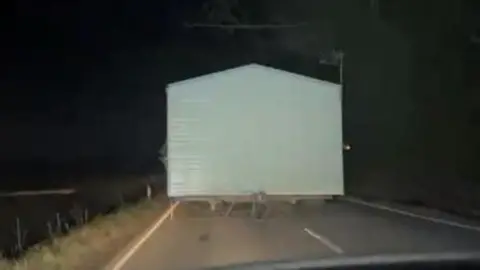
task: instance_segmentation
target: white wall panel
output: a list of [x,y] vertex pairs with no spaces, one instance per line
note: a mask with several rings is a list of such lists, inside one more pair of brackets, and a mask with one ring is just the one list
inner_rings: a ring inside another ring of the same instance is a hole
[[253,64],[172,84],[167,87],[168,113],[167,153],[168,157],[168,195],[172,197],[191,196],[212,196],[243,195],[261,191],[274,195],[332,195],[343,194],[342,141],[340,85]]

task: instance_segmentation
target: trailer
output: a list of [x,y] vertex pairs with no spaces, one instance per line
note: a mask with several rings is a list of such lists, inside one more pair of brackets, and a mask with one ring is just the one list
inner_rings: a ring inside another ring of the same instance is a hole
[[165,162],[167,171],[167,194],[173,200],[210,201],[213,210],[217,202],[260,201],[270,199],[287,200],[294,203],[301,199],[324,198],[344,194],[341,89],[341,85],[257,64],[251,64],[169,84],[166,89],[167,101],[167,133]]

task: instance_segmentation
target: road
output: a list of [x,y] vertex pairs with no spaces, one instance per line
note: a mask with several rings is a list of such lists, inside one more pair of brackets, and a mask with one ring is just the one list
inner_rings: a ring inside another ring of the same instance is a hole
[[175,210],[173,219],[168,219],[160,226],[120,264],[116,264],[116,270],[152,269],[193,269],[254,261],[320,258],[342,256],[427,252],[470,251],[480,251],[480,226],[433,212],[418,212],[395,208],[380,209],[374,206],[348,201],[333,201],[325,203],[313,203],[296,206],[281,204],[271,206],[263,219],[256,219],[248,216],[249,208],[238,207],[227,217],[210,212],[207,207],[192,203],[180,205]]

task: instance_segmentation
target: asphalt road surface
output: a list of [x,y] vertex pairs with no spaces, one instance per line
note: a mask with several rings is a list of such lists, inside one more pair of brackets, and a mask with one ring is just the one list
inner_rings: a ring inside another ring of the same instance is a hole
[[436,212],[402,208],[377,206],[348,201],[332,201],[324,203],[309,203],[293,206],[286,203],[271,203],[261,218],[250,217],[250,207],[239,205],[225,217],[228,207],[223,207],[215,213],[211,212],[206,205],[195,203],[180,204],[175,210],[173,219],[168,219],[158,228],[120,264],[116,265],[116,270],[157,269],[194,269],[255,261],[311,259],[342,256],[428,252],[471,251],[480,251],[480,226]]

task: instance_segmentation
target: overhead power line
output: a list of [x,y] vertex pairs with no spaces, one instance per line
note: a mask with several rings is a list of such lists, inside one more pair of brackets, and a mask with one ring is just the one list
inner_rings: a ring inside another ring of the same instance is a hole
[[289,28],[293,28],[307,26],[310,24],[306,22],[300,22],[302,23],[288,24],[221,24],[199,23],[184,23],[184,27],[189,28],[208,28],[231,29],[249,29],[253,30],[266,29],[274,29]]

